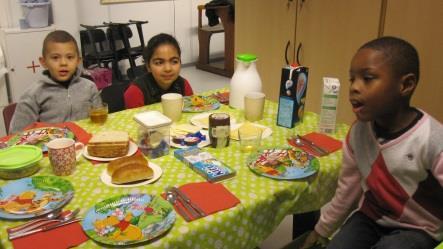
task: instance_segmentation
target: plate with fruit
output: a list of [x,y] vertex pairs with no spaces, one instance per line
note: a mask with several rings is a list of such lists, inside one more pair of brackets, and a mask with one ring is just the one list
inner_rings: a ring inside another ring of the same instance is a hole
[[192,112],[196,113],[199,112],[203,112],[213,110],[220,108],[220,102],[216,99],[212,97],[208,96],[196,95],[191,95],[193,96],[188,96],[184,97],[184,103],[183,112]]

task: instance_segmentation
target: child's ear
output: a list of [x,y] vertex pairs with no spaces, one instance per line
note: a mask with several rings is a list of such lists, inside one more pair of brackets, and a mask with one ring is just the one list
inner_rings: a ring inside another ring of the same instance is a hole
[[42,56],[40,58],[39,56],[39,61],[42,66],[46,69],[47,69],[45,58]]
[[411,96],[413,93],[417,85],[417,79],[414,73],[409,73],[401,77],[402,84],[401,85],[401,95],[404,96]]

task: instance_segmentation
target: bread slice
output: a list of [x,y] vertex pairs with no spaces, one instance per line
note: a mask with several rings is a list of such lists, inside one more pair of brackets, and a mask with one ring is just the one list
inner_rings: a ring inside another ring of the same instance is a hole
[[149,179],[153,177],[153,170],[149,166],[148,161],[141,155],[132,155],[134,156],[123,157],[110,162],[108,165],[107,170],[108,173],[111,177],[111,182],[115,184],[122,184]]
[[88,144],[87,150],[89,155],[97,157],[109,158],[125,156],[128,152],[129,148],[129,136],[127,132],[121,131],[107,131],[101,132],[93,135]]

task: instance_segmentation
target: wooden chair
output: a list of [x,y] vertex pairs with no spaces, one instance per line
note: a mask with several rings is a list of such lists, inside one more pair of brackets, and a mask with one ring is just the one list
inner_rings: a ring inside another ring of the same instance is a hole
[[3,115],[4,122],[6,133],[9,134],[9,130],[11,121],[15,111],[17,103],[12,103],[10,104],[4,108],[2,113]]
[[[229,14],[230,8],[229,6],[214,6],[206,7],[203,5],[198,5],[198,29],[199,51],[198,61],[195,66],[199,69],[210,72],[228,77],[232,76],[234,72],[234,21]],[[224,67],[222,68],[211,65],[209,60],[210,54],[209,52],[210,48],[210,40],[212,35],[216,33],[221,33],[224,32]],[[215,26],[202,25],[202,18],[203,10],[207,10],[209,9],[213,9],[219,17],[222,23]]]

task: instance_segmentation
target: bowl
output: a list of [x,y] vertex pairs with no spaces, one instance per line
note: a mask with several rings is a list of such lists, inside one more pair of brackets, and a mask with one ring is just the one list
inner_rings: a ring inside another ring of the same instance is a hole
[[9,180],[10,179],[16,179],[26,177],[31,175],[37,172],[40,168],[38,162],[43,158],[43,154],[41,148],[36,146],[28,145],[16,145],[0,150],[0,178]]

